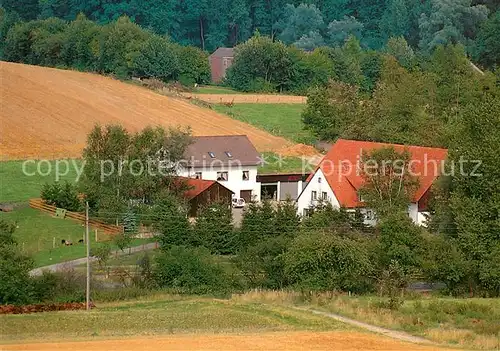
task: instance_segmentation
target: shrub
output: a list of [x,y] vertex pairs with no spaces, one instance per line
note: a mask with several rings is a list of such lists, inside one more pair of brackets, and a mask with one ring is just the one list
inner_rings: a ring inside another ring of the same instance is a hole
[[386,268],[396,260],[405,274],[412,273],[422,267],[423,261],[423,240],[422,229],[414,224],[408,216],[404,213],[397,213],[381,220],[377,226],[379,237],[379,246],[378,250],[380,263],[381,267]]
[[173,47],[168,41],[167,39],[154,35],[142,44],[138,53],[133,59],[133,70],[134,74],[141,77],[156,78],[165,81],[167,81],[178,75],[178,60]]
[[0,246],[0,304],[18,304],[29,303],[31,299],[31,283],[29,273],[32,267],[33,262],[30,258],[21,254],[16,245],[8,245],[6,246]]
[[397,310],[404,302],[402,298],[404,288],[408,285],[409,281],[409,276],[405,272],[403,268],[397,261],[392,261],[387,268],[383,270],[379,278],[379,290],[382,295],[389,298],[387,302],[383,302],[381,306],[382,307],[388,308],[393,310]]
[[178,58],[179,72],[179,81],[184,85],[193,87],[194,83],[203,84],[210,82],[211,76],[208,55],[203,51],[195,47],[176,45],[173,47]]
[[69,211],[77,211],[81,210],[82,206],[80,199],[78,197],[78,192],[75,186],[67,182],[63,184],[56,182],[57,183],[50,184],[46,183],[43,187],[41,193],[41,197],[44,201],[46,203],[50,205],[65,209]]
[[202,208],[196,220],[193,230],[194,237],[193,238],[194,243],[206,247],[214,254],[231,254],[235,253],[235,240],[232,222],[232,212],[231,208],[228,204],[220,203],[216,203]]
[[155,280],[158,286],[162,288],[178,288],[187,293],[203,294],[207,293],[224,292],[229,290],[229,285],[225,273],[219,265],[215,263],[209,251],[205,248],[189,248],[182,246],[172,246],[157,257],[154,273]]
[[95,248],[92,251],[92,256],[96,257],[98,261],[99,266],[102,268],[106,267],[106,266],[111,254],[111,246],[107,243],[103,243],[105,244],[100,244]]
[[285,235],[269,238],[245,249],[236,259],[236,264],[241,270],[243,275],[246,279],[251,287],[262,287],[272,289],[280,289],[284,287],[288,284],[284,266],[283,255],[286,251],[291,240]]
[[173,194],[167,194],[160,199],[154,209],[154,217],[156,220],[153,224],[155,229],[159,231],[159,235],[157,237],[162,249],[168,250],[171,245],[184,245],[190,242],[191,227],[187,217],[187,212],[185,207]]
[[364,243],[356,241],[348,237],[342,237],[335,233],[313,232],[301,233],[292,243],[288,251],[284,255],[285,273],[290,282],[301,289],[314,290],[339,290],[359,292],[371,290],[372,286],[371,277],[373,270],[368,251]]
[[253,246],[271,237],[278,236],[280,233],[276,227],[276,212],[269,200],[265,199],[259,204],[252,202],[244,210],[238,241],[240,250],[244,250],[248,247]]
[[123,253],[125,249],[129,247],[132,241],[132,238],[130,234],[126,233],[118,233],[113,239],[113,241],[118,248],[119,248]]
[[23,255],[17,246],[14,236],[15,226],[0,219],[0,304],[19,304],[31,302],[31,284],[29,272],[33,265],[32,260],[28,257]]

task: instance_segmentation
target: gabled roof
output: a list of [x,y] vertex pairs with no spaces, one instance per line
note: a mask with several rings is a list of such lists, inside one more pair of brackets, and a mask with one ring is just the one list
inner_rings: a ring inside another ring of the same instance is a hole
[[[441,171],[441,162],[445,160],[447,156],[447,149],[426,147],[359,141],[339,139],[332,147],[322,160],[316,170],[308,179],[309,181],[320,167],[327,181],[340,204],[345,207],[352,208],[359,206],[358,195],[358,191],[362,186],[364,182],[362,175],[356,169],[361,159],[363,152],[386,147],[393,147],[398,152],[402,152],[407,149],[410,154],[412,160],[419,161],[412,164],[412,169],[414,173],[419,175],[419,187],[414,196],[413,201],[418,202],[430,187]],[[347,165],[342,166],[343,162],[352,165],[353,170],[347,175]],[[437,172],[434,167],[431,163],[424,164],[434,161],[438,163]]]
[[220,47],[209,56],[211,57],[234,57],[234,50],[235,49],[231,48]]
[[[193,178],[180,177],[176,177],[177,180],[182,181],[187,188],[183,195],[188,201],[196,197],[208,189],[219,182],[212,180],[195,179]],[[220,183],[218,184],[223,187]],[[233,193],[232,191],[227,189]]]
[[193,137],[193,143],[188,146],[184,154],[184,158],[188,166],[210,168],[211,164],[215,167],[226,166],[230,165],[237,166],[240,164],[243,166],[255,166],[261,164],[261,156],[246,135],[227,135],[223,136],[201,136]]

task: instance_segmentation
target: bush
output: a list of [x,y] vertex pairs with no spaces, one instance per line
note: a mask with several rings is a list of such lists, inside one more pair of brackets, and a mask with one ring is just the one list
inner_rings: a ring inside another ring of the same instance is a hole
[[210,250],[214,254],[234,254],[236,242],[232,222],[232,210],[230,205],[222,203],[216,203],[205,207],[200,211],[193,229],[193,244],[204,246]]
[[141,45],[138,53],[133,59],[133,70],[134,74],[140,77],[155,78],[165,81],[167,81],[177,76],[179,68],[178,59],[174,51],[173,45],[166,39],[155,35],[150,38]]
[[227,292],[230,288],[226,274],[219,265],[215,263],[209,251],[205,248],[189,248],[182,246],[173,246],[156,257],[156,265],[154,271],[155,281],[160,288],[178,288],[187,293],[201,294],[223,292]]
[[403,267],[396,261],[392,261],[387,268],[383,270],[379,278],[379,290],[380,294],[389,298],[387,302],[383,302],[381,306],[389,309],[396,310],[401,307],[404,301],[402,297],[404,289],[408,285],[409,281],[409,277],[404,271]]
[[155,221],[153,224],[155,229],[159,231],[159,235],[157,237],[162,249],[168,250],[171,245],[184,245],[189,243],[191,239],[191,226],[188,220],[185,206],[172,194],[167,194],[160,199],[154,209],[154,215]]
[[250,286],[255,288],[259,287],[273,289],[281,289],[288,285],[283,258],[283,254],[285,253],[290,242],[290,240],[287,236],[283,235],[284,236],[269,238],[247,248],[239,254],[235,262]]
[[377,230],[379,234],[379,245],[378,250],[380,263],[381,267],[386,268],[396,260],[405,274],[413,273],[422,267],[424,258],[423,247],[424,245],[422,229],[413,223],[406,213],[397,213],[381,220],[377,226]]
[[285,273],[292,284],[301,289],[322,291],[331,290],[338,290],[358,292],[364,292],[372,289],[372,277],[373,268],[368,251],[364,243],[356,241],[348,237],[342,237],[335,233],[313,232],[301,233],[291,244],[284,256],[285,268]]
[[63,208],[69,211],[80,211],[82,208],[82,204],[78,196],[78,192],[75,186],[67,182],[65,182],[63,186],[60,182],[55,182],[57,183],[51,184],[46,183],[43,187],[41,193],[41,198],[48,204],[59,208]]
[[269,200],[265,199],[259,204],[252,202],[244,210],[238,241],[240,250],[245,250],[247,247],[254,246],[263,241],[269,238],[279,236],[280,232],[276,226],[276,212]]
[[130,234],[126,233],[118,233],[113,239],[114,244],[115,244],[123,253],[125,249],[129,247],[132,241],[132,238]]
[[111,246],[107,243],[103,243],[105,244],[100,244],[95,248],[92,249],[92,256],[96,257],[98,261],[99,266],[102,268],[106,267],[106,266],[111,254]]
[[176,54],[178,58],[179,72],[179,80],[181,84],[192,87],[194,83],[203,84],[209,83],[211,78],[211,73],[207,54],[203,51],[195,47],[175,45],[174,48]]
[[33,265],[33,261],[28,257],[23,255],[17,246],[14,236],[15,226],[0,219],[0,304],[18,304],[29,303],[31,299],[31,283],[29,273]]
[[33,263],[29,257],[22,255],[16,245],[8,245],[6,246],[0,246],[0,304],[21,304],[28,303],[32,300],[31,293],[31,282],[29,272],[32,269]]

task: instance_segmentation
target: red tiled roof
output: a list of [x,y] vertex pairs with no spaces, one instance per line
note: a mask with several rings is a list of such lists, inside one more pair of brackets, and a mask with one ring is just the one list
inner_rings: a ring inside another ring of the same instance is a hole
[[184,177],[175,177],[176,182],[175,182],[177,186],[182,186],[186,189],[183,195],[188,201],[194,198],[199,195],[218,182],[213,180],[207,180],[199,179]]
[[[419,188],[415,193],[413,201],[418,202],[430,187],[441,171],[441,162],[445,160],[447,156],[447,149],[414,146],[349,140],[339,139],[332,147],[322,160],[316,170],[321,167],[326,179],[340,204],[345,207],[350,208],[356,207],[360,205],[358,198],[358,191],[363,184],[363,178],[356,168],[361,159],[363,151],[369,151],[380,148],[392,146],[398,152],[409,151],[412,160],[419,161],[414,163],[412,169],[414,173],[418,175],[419,181]],[[436,161],[438,166],[436,172],[432,162]],[[351,173],[347,174],[349,167],[348,164],[353,166]],[[314,173],[309,176],[308,181],[313,177]]]
[[193,199],[194,198],[206,190],[214,184],[217,182],[212,180],[207,180],[188,178],[184,178],[186,183],[185,183],[188,188],[189,189],[185,191],[184,196],[189,200]]

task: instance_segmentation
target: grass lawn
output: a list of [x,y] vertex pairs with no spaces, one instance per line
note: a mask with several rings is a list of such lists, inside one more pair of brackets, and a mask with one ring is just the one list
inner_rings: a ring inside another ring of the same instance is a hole
[[262,166],[258,168],[258,174],[275,173],[298,173],[302,172],[303,164],[302,159],[294,157],[280,157],[279,155],[272,153],[268,152],[262,154],[262,157],[265,162]]
[[[78,240],[82,239],[84,234],[84,226],[78,222],[68,219],[61,219],[55,218],[47,214],[29,207],[20,207],[11,212],[0,212],[0,219],[4,219],[8,221],[17,223],[18,227],[15,232],[15,236],[20,246],[25,252],[33,257],[36,267],[44,266],[78,258],[85,257],[86,252],[84,244],[79,244]],[[147,239],[134,239],[132,246],[140,245],[151,240]],[[71,240],[74,244],[71,246],[65,246],[60,244],[62,239]],[[92,230],[90,237],[91,237],[91,248],[95,241],[95,235]],[[102,236],[98,241],[109,239]],[[53,242],[55,236],[55,248],[53,248]]]
[[275,135],[281,136],[298,143],[310,144],[314,142],[315,138],[312,132],[305,130],[301,118],[301,114],[306,105],[298,104],[236,104],[232,107],[218,104],[214,104],[213,108],[217,111],[236,119],[250,124],[267,131]]
[[251,303],[241,303],[230,300],[218,300],[207,298],[196,298],[160,295],[156,297],[147,297],[142,300],[117,303],[102,303],[96,302],[97,308],[88,313],[81,311],[68,311],[18,315],[0,315],[0,322],[2,326],[2,338],[3,342],[27,340],[52,340],[100,337],[115,337],[139,335],[160,335],[186,333],[287,331],[298,330],[322,331],[329,330],[349,330],[350,328],[336,321],[306,312],[293,310],[282,306],[274,307]]
[[[24,168],[26,172],[23,172],[23,165],[26,161],[4,161],[0,163],[0,202],[21,201],[26,201],[32,198],[40,197],[40,192],[44,183],[54,183],[56,179],[56,161],[45,162],[39,163],[41,172],[37,172],[37,164],[33,163],[26,163]],[[75,163],[79,168],[81,161],[77,160],[68,160],[69,164],[68,173],[65,175],[61,175],[60,179],[64,181],[75,182],[77,172],[74,167]],[[60,174],[66,173],[65,164],[61,163],[67,161],[61,160],[59,164],[59,170]],[[43,176],[40,173],[49,175]],[[49,174],[49,168],[51,171]]]
[[193,91],[194,93],[203,94],[242,94],[242,93],[227,87],[217,86],[200,86]]
[[500,298],[494,299],[471,299],[424,297],[413,299],[408,298],[398,310],[392,310],[382,307],[382,303],[387,300],[376,296],[362,296],[350,297],[343,295],[321,295],[311,297],[310,301],[305,302],[299,293],[260,291],[262,292],[252,292],[239,296],[239,301],[245,302],[254,301],[283,305],[296,304],[311,308],[335,313],[374,325],[396,330],[402,330],[414,335],[418,335],[438,343],[464,347],[468,349],[479,349],[496,350],[500,348]]

